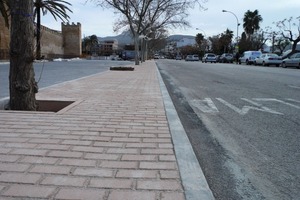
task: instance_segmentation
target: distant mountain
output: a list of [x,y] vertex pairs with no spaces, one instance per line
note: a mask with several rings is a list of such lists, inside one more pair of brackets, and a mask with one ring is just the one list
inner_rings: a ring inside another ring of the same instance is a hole
[[195,37],[196,36],[186,35],[171,35],[166,39],[169,41],[179,41],[183,39],[183,38],[194,39]]
[[[98,38],[99,41],[113,40],[117,40],[120,46],[127,44],[133,44],[134,42],[130,32],[124,32],[119,35],[115,36],[99,37]],[[167,41],[179,41],[183,39],[184,38],[193,39],[196,37],[189,35],[170,35],[167,39]]]
[[123,45],[129,44],[133,44],[133,39],[130,33],[131,32],[124,32],[119,35],[115,36],[99,37],[98,38],[99,41],[115,40],[119,41],[118,42],[118,45],[122,46]]

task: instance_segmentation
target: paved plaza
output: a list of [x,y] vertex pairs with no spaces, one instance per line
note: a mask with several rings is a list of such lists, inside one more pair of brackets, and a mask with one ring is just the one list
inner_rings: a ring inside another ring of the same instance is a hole
[[[154,61],[148,61],[136,67],[134,71],[109,71],[76,80],[63,83],[40,90],[37,96],[37,100],[75,101],[72,104],[57,112],[40,112],[0,111],[0,199],[83,199],[118,200],[173,200],[196,199],[213,199],[204,177],[200,173],[201,185],[190,185],[184,181],[189,170],[182,171],[177,157],[184,152],[176,153],[175,148],[176,143],[171,133],[164,101],[161,86],[162,82]],[[190,165],[187,161],[181,161],[183,168],[185,164]]]

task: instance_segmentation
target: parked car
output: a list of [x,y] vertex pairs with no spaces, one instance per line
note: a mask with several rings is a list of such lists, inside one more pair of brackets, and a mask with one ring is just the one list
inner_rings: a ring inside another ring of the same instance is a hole
[[197,55],[187,55],[185,59],[187,61],[199,61],[199,56]]
[[220,62],[220,59],[221,55],[216,55],[216,62]]
[[199,56],[195,54],[194,56],[193,54],[193,57],[194,61],[199,61]]
[[154,54],[154,59],[159,59],[160,58],[159,54]]
[[178,60],[182,60],[182,56],[180,55],[176,55],[176,58],[174,59]]
[[209,62],[214,63],[212,62],[216,63],[217,61],[216,55],[212,53],[207,53],[203,56],[202,61],[202,63],[206,62],[205,63]]
[[234,59],[232,54],[228,53],[225,53],[221,55],[219,59],[219,62],[222,63],[233,63],[233,61]]
[[253,64],[256,58],[261,56],[262,53],[259,51],[245,51],[239,59],[239,64],[246,63],[248,65],[249,65]]
[[272,53],[263,53],[260,57],[256,58],[254,62],[255,65],[260,65],[264,66],[275,65],[278,67],[282,62],[282,58],[276,54]]
[[287,58],[282,60],[281,66],[284,68],[288,67],[288,66],[300,68],[300,53],[296,53]]

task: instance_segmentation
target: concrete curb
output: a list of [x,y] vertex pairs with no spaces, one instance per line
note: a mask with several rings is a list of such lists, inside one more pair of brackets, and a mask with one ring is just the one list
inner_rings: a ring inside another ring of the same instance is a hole
[[160,86],[163,98],[165,109],[174,146],[176,157],[179,168],[181,178],[185,193],[186,200],[199,200],[197,199],[206,200],[213,200],[215,199],[209,187],[205,177],[196,157],[193,150],[176,110],[170,97],[166,87],[162,79],[160,72],[157,67],[157,72]]
[[10,97],[5,97],[1,99],[0,100],[0,110],[5,110],[7,107],[10,99],[8,98]]

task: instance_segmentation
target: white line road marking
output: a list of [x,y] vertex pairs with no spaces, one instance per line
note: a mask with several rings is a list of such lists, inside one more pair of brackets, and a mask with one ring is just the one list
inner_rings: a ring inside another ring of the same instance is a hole
[[206,98],[203,100],[197,100],[195,99],[191,101],[190,102],[191,105],[197,108],[203,112],[206,113],[215,113],[219,112],[217,108],[213,102],[211,98]]
[[[285,105],[291,106],[291,107],[295,108],[300,109],[300,106],[295,105],[281,100],[270,98],[253,98],[253,100],[258,101],[271,101],[281,103]],[[298,101],[291,99],[286,99],[293,102],[297,102],[300,103],[300,101]]]
[[289,87],[297,89],[300,89],[300,87],[295,85],[288,85]]
[[[240,98],[243,100],[248,102],[249,103],[253,104],[254,106],[243,106],[242,109],[240,109],[237,107],[229,103],[221,98],[215,98],[219,101],[236,112],[241,115],[245,115],[246,114],[251,110],[255,110],[263,112],[265,112],[273,114],[283,115],[282,113],[275,111],[260,104],[245,98]],[[257,107],[254,107],[255,105]]]
[[300,103],[300,101],[288,98],[286,100],[298,103]]

